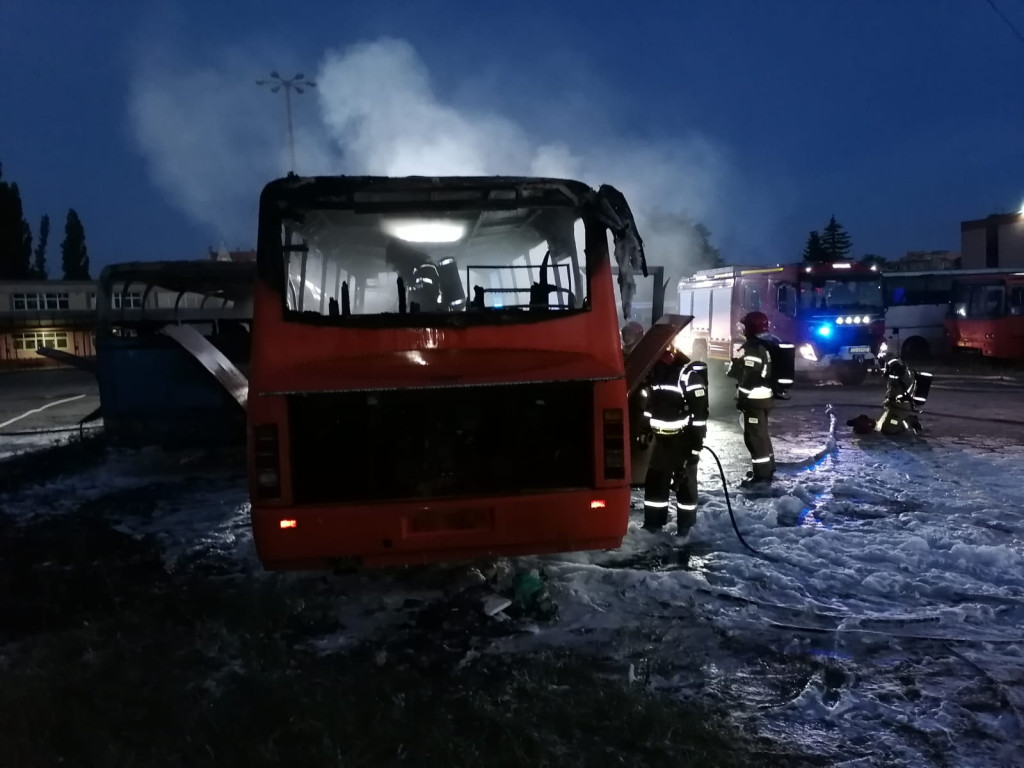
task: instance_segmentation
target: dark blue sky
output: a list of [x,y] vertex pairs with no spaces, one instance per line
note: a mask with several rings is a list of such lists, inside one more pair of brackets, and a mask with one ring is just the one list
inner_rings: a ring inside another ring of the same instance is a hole
[[[254,207],[260,185],[276,173],[253,161],[249,179],[234,171],[242,158],[167,169],[167,152],[176,153],[190,126],[237,117],[247,128],[229,127],[222,140],[278,162],[284,106],[250,82],[274,68],[298,67],[317,77],[326,51],[390,36],[409,43],[430,75],[436,100],[456,110],[487,110],[515,123],[531,141],[559,140],[574,152],[598,140],[612,163],[616,142],[669,148],[696,133],[711,146],[717,164],[697,175],[687,161],[664,170],[688,189],[682,200],[703,200],[702,216],[731,260],[770,261],[799,256],[808,230],[821,227],[832,213],[851,231],[856,253],[876,252],[894,258],[909,249],[959,248],[959,221],[1019,207],[1024,198],[1024,98],[1024,46],[983,0],[778,0],[680,0],[660,3],[442,2],[307,2],[293,6],[256,0],[72,3],[54,0],[0,0],[0,157],[6,178],[18,181],[34,228],[45,211],[55,220],[48,260],[54,265],[66,208],[75,206],[85,223],[93,264],[138,259],[197,258],[226,236],[231,247],[250,247],[255,239]],[[201,108],[165,92],[158,122],[166,126],[163,178],[139,141],[131,110],[132,87],[161,92],[168,76],[206,89]],[[327,135],[315,96],[296,104],[296,123],[321,140]],[[210,180],[189,208],[173,190],[189,183],[182,175]],[[995,0],[1004,13],[1024,31],[1024,0]],[[222,207],[242,210],[242,226],[210,225]],[[247,96],[216,96],[225,78],[235,78]],[[140,71],[163,72],[139,86]],[[299,170],[329,172],[352,166],[310,167]],[[337,141],[338,157],[359,154]],[[218,210],[215,216],[196,215],[196,205]]]

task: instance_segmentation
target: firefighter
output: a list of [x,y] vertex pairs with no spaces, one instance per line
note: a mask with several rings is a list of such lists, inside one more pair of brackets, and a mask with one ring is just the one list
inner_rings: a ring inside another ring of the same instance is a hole
[[646,415],[654,437],[654,446],[645,482],[644,529],[658,531],[668,522],[670,495],[674,485],[677,504],[677,535],[686,536],[696,521],[698,461],[706,435],[708,412],[706,377],[706,364],[689,360],[676,348],[668,348],[651,373]]
[[756,485],[770,484],[774,478],[775,460],[768,424],[770,412],[773,407],[773,394],[770,349],[778,340],[769,333],[769,322],[767,316],[760,312],[750,312],[741,319],[741,330],[745,340],[739,352],[739,356],[731,361],[726,375],[737,380],[737,407],[740,411],[745,445],[751,457],[752,469],[740,484],[745,487]]
[[876,424],[876,430],[887,435],[899,435],[911,430],[916,434],[921,432],[921,425],[916,412],[916,406],[914,398],[915,382],[914,371],[899,358],[891,358],[885,362],[884,370],[887,386],[882,415]]
[[677,476],[676,485],[677,513],[677,535],[685,537],[696,522],[696,511],[698,503],[698,468],[700,456],[707,433],[707,421],[709,414],[707,364],[699,361],[688,361],[684,367],[679,381],[688,410],[688,419],[682,435],[685,448],[688,450],[684,472]]

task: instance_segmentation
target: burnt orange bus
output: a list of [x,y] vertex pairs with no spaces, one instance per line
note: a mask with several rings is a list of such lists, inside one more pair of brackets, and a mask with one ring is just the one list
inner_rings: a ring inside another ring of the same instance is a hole
[[257,552],[266,569],[279,570],[395,565],[574,550],[618,548],[627,528],[630,478],[626,386],[608,238],[622,223],[603,194],[578,181],[512,177],[414,178],[291,176],[268,183],[261,196],[248,407],[248,448],[252,524]]

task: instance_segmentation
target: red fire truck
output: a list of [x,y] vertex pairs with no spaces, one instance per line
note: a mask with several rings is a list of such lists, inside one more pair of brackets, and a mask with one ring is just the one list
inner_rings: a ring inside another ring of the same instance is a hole
[[820,380],[833,377],[847,385],[859,385],[884,351],[884,298],[880,273],[874,268],[850,260],[826,263],[779,265],[771,267],[727,267],[700,271],[678,283],[679,313],[693,316],[693,321],[678,336],[683,348],[694,359],[729,360],[740,343],[739,321],[747,312],[760,311],[768,315],[774,335],[796,346],[796,372],[799,377]]

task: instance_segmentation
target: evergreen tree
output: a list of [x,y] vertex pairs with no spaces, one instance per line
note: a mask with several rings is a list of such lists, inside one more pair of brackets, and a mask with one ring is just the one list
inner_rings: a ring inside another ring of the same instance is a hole
[[46,263],[46,255],[50,225],[50,221],[49,216],[44,214],[41,219],[38,233],[39,239],[34,253],[33,268],[34,275],[36,279],[44,280],[48,278]]
[[74,209],[69,209],[66,220],[65,231],[65,237],[61,245],[63,275],[65,280],[89,280],[89,261],[85,238],[84,228],[78,215]]
[[31,277],[36,276],[32,267],[33,241],[33,237],[29,223],[22,216],[21,227],[21,246],[18,258],[19,265],[28,265],[28,272]]
[[20,192],[16,183],[9,183],[2,180],[2,165],[0,165],[0,279],[18,280],[31,278],[31,231],[24,217]]
[[852,244],[850,236],[838,221],[832,215],[822,234],[821,241],[828,259],[847,259],[852,249]]
[[804,261],[811,263],[819,263],[828,260],[829,256],[822,242],[821,237],[817,231],[810,231],[808,238],[803,254]]
[[697,240],[699,248],[700,259],[704,266],[700,268],[714,268],[724,266],[724,261],[718,248],[711,243],[711,233],[708,227],[701,222],[697,222],[694,226],[694,230]]

